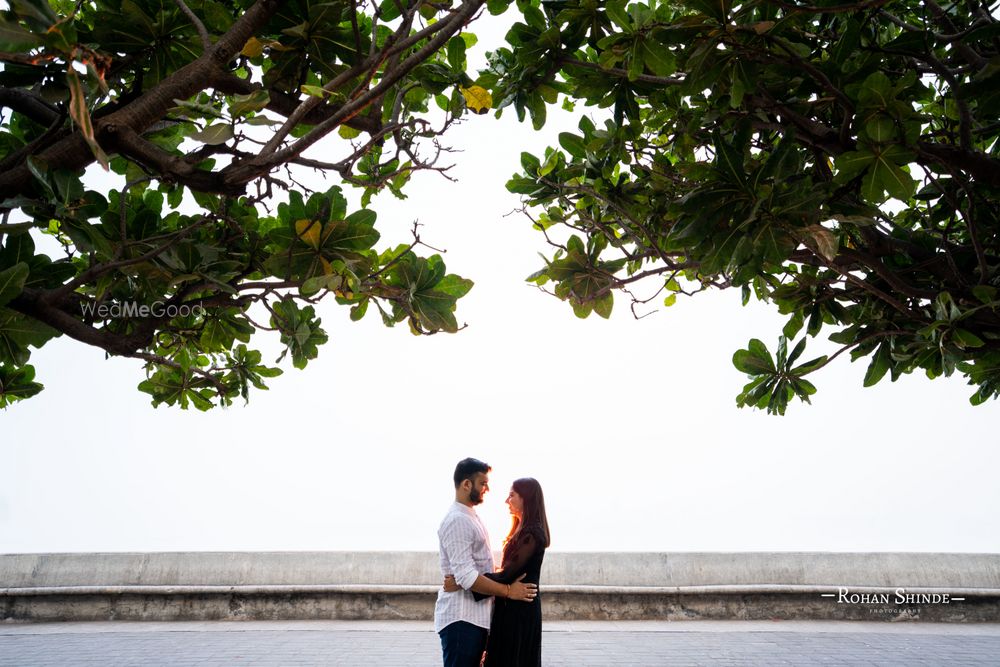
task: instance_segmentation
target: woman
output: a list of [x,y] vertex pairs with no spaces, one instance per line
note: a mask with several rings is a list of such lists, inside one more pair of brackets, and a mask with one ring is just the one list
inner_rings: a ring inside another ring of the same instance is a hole
[[[504,541],[501,568],[498,572],[483,575],[501,583],[510,584],[525,574],[523,582],[539,584],[539,577],[545,549],[551,544],[542,490],[538,482],[532,478],[522,478],[514,481],[507,500],[512,518],[511,530]],[[541,663],[541,603],[539,594],[532,602],[523,602],[496,597],[486,651],[485,667],[539,667]],[[445,591],[459,590],[452,578],[445,578]]]

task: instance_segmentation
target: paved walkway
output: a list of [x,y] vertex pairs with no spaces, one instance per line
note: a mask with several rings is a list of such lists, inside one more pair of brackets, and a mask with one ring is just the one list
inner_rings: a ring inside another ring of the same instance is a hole
[[[897,665],[904,666],[1000,665],[1000,624],[937,624],[925,623],[696,621],[674,622],[549,622],[543,637],[543,664],[549,666],[761,665]],[[178,667],[289,666],[315,665],[432,667],[440,664],[438,639],[425,622],[302,621],[248,622],[186,622],[164,623],[114,622],[35,624],[0,624],[0,667],[169,665]]]

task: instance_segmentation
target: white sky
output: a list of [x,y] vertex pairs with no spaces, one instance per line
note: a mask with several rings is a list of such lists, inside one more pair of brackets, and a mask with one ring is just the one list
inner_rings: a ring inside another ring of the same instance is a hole
[[[458,318],[470,327],[456,335],[412,337],[405,324],[387,330],[374,311],[359,324],[332,301],[319,307],[330,341],[303,372],[289,366],[268,392],[254,391],[249,405],[203,413],[153,407],[135,387],[143,378],[140,365],[63,338],[32,354],[44,392],[0,414],[0,552],[90,551],[436,549],[436,527],[452,497],[451,474],[457,459],[472,455],[493,464],[492,490],[480,510],[497,546],[509,525],[503,500],[514,477],[535,476],[545,490],[555,550],[739,550],[1000,552],[1000,448],[995,426],[1000,404],[968,405],[971,389],[960,376],[931,382],[919,375],[862,389],[866,361],[851,365],[846,354],[813,378],[819,389],[812,406],[795,403],[783,419],[736,408],[734,399],[746,378],[731,366],[731,354],[756,336],[773,348],[785,319],[766,306],[739,307],[739,291],[701,294],[637,322],[620,299],[610,321],[576,319],[568,306],[522,282],[539,264],[545,241],[520,214],[503,217],[519,203],[504,187],[523,149],[539,154],[576,121],[552,117],[542,133],[518,124],[509,111],[503,118],[473,117],[448,135],[460,184],[420,174],[408,186],[409,199],[400,203],[387,193],[375,199],[382,248],[406,240],[414,219],[421,221],[424,241],[446,249],[447,268],[477,283],[459,303]],[[257,343],[271,362],[279,355],[275,338],[264,332]],[[478,52],[498,42],[480,24]],[[813,341],[809,358],[831,349]]]

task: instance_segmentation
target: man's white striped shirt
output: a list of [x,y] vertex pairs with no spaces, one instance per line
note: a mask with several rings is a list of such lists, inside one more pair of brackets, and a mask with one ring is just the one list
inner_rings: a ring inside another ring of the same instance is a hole
[[487,531],[474,509],[456,501],[449,509],[438,530],[440,563],[442,576],[452,574],[463,590],[450,593],[439,590],[435,611],[435,631],[439,632],[448,625],[457,621],[464,621],[489,630],[494,598],[489,597],[477,602],[469,590],[480,574],[494,571],[495,565]]

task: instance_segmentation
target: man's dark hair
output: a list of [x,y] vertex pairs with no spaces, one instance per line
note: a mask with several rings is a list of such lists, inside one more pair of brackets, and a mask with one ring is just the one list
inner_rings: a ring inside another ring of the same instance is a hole
[[488,474],[492,468],[486,463],[474,458],[467,458],[460,461],[455,468],[454,477],[454,483],[456,488],[460,486],[463,481],[467,479],[472,479],[476,473]]

